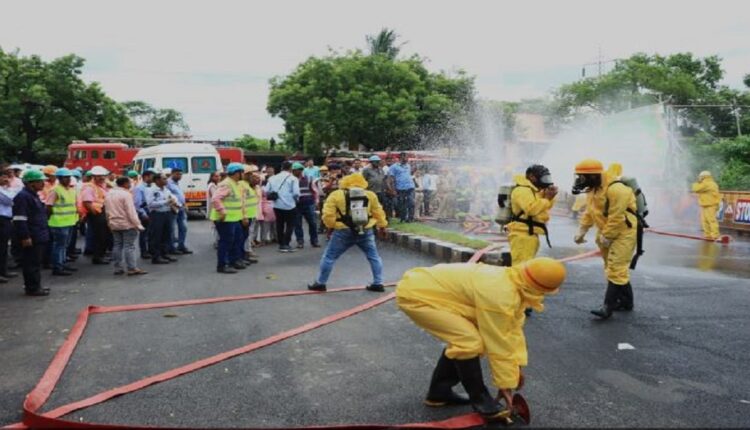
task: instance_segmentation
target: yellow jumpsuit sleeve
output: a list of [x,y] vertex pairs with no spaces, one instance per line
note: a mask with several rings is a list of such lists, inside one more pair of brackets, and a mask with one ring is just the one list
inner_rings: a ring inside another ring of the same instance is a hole
[[385,228],[388,224],[387,218],[382,206],[377,197],[377,195],[371,192],[367,193],[369,201],[368,204],[372,220],[374,220],[374,225],[379,228]]
[[594,219],[595,206],[594,204],[593,192],[586,195],[586,208],[583,214],[580,216],[579,225],[587,229],[593,226],[595,222]]
[[340,190],[336,190],[329,195],[324,204],[321,216],[323,223],[327,228],[332,229],[336,227],[338,215],[337,209],[339,205],[339,203],[343,201],[344,197],[344,193]]
[[608,239],[613,240],[617,238],[623,228],[627,228],[626,217],[628,208],[635,203],[633,191],[628,187],[620,183],[610,186],[607,190],[607,197],[609,204],[607,219],[602,231],[603,236]]
[[477,321],[479,333],[485,344],[485,349],[492,375],[493,383],[497,388],[506,389],[517,388],[519,379],[519,366],[526,366],[526,345],[521,323],[505,312],[479,308],[477,312]]
[[700,193],[704,192],[709,191],[709,186],[708,182],[704,181],[702,182],[697,182],[692,184],[692,192],[696,193]]
[[512,198],[515,208],[521,209],[527,217],[536,217],[550,209],[552,205],[551,201],[545,198],[537,198],[532,189],[525,187],[519,187],[514,190]]

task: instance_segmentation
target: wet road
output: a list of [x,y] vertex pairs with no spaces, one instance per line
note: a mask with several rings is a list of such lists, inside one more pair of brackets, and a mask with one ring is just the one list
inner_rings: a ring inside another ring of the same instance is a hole
[[[637,310],[602,323],[589,318],[588,310],[601,302],[604,280],[598,258],[572,264],[562,293],[547,300],[547,311],[532,316],[526,326],[530,362],[524,391],[538,427],[746,427],[750,419],[750,386],[745,365],[750,351],[750,283],[748,275],[750,252],[745,241],[727,246],[649,235],[646,254],[633,278]],[[465,412],[465,408],[437,411],[423,407],[421,401],[441,345],[412,325],[390,302],[372,310],[266,348],[75,413],[66,418],[111,423],[202,427],[283,426],[355,423],[393,423],[438,420]],[[215,275],[211,248],[194,246],[198,252],[171,266],[143,266],[153,273],[136,280],[112,276],[108,267],[85,265],[78,276],[53,285],[53,296],[40,299],[22,297],[18,279],[0,288],[0,425],[19,420],[22,398],[36,383],[82,307],[88,304],[124,304],[300,289],[314,276],[320,251],[311,249],[289,255],[278,254],[271,248],[261,248],[262,263],[234,277]],[[292,297],[94,316],[46,410],[214,354],[228,350],[371,300],[379,294],[360,291],[303,297]],[[336,287],[369,282],[369,269],[361,253],[354,249],[340,260],[329,285]],[[388,280],[395,280],[409,267],[434,263],[422,256],[385,245],[382,250]],[[572,255],[590,248],[567,245],[575,227],[565,219],[552,224],[553,250],[543,247],[541,253],[557,256]],[[192,243],[196,244],[209,236],[206,222],[190,222]]]

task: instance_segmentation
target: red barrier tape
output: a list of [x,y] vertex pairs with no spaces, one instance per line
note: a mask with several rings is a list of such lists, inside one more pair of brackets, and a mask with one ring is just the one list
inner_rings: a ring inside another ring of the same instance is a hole
[[[78,410],[104,402],[112,398],[139,390],[221,362],[231,358],[257,350],[368,310],[387,302],[395,298],[395,292],[346,310],[330,315],[324,318],[220,354],[216,355],[100,393],[85,399],[62,406],[42,414],[38,412],[48,399],[57,384],[85,329],[90,315],[196,305],[235,301],[317,294],[321,293],[303,290],[234,296],[145,304],[114,306],[90,306],[81,311],[68,337],[58,351],[36,387],[27,396],[23,404],[24,414],[24,422],[10,425],[5,428],[87,428],[91,429],[116,428],[155,428],[153,427],[123,426],[95,423],[84,423],[65,420],[58,418]],[[316,426],[303,428],[371,429],[404,428],[460,429],[484,425],[484,420],[477,414],[472,413],[455,417],[444,421],[395,425],[364,424],[356,425]],[[498,247],[496,243],[475,253],[469,261],[476,262],[486,253]],[[560,260],[568,262],[598,255],[600,251],[597,250]],[[359,290],[365,287],[358,286],[333,289],[328,293]]]
[[661,235],[682,238],[704,241],[709,242],[714,242],[724,244],[729,244],[731,240],[730,236],[726,235],[722,235],[719,239],[715,240],[708,239],[701,236],[691,235],[679,233],[670,232],[662,231],[651,229],[645,229],[647,232],[656,234]]

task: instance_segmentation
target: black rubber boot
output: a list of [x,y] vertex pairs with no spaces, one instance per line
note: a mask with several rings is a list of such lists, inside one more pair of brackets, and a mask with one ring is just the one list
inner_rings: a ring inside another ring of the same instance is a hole
[[596,316],[602,319],[608,319],[612,314],[615,309],[618,305],[619,298],[622,293],[621,290],[625,287],[609,282],[606,290],[604,303],[599,310],[592,310],[591,313]]
[[445,350],[443,350],[435,368],[432,377],[428,393],[424,402],[426,406],[435,407],[439,407],[453,405],[465,405],[470,403],[469,399],[465,396],[461,395],[455,393],[452,388],[460,382],[457,369],[454,361],[445,356]]
[[495,420],[503,417],[504,408],[490,395],[484,383],[479,357],[466,360],[454,360],[458,373],[461,382],[469,396],[472,408],[484,418],[488,420]]
[[327,289],[325,284],[321,284],[317,282],[313,282],[315,283],[307,285],[308,290],[315,291],[325,292]]
[[631,284],[628,281],[628,283],[620,287],[621,293],[619,298],[618,305],[615,311],[632,311],[634,304],[633,292]]

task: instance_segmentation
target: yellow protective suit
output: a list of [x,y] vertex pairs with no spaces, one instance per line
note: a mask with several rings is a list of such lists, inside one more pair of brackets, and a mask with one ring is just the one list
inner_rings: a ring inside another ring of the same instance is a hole
[[[543,197],[540,191],[523,175],[515,175],[514,180],[516,186],[511,193],[510,200],[512,213],[525,219],[530,218],[534,221],[546,223],[550,220],[549,211],[555,203]],[[513,221],[506,226],[509,232],[508,238],[511,250],[511,261],[513,265],[520,264],[535,257],[539,248],[539,235],[544,234],[544,230],[538,226],[533,229],[534,234],[529,235],[529,226],[523,222]]]
[[[343,189],[356,188],[367,189],[368,184],[360,172],[343,177],[339,182],[339,189],[331,192],[325,201],[322,211],[321,218],[324,225],[328,228],[337,229],[335,230],[350,228],[337,220],[341,215],[346,214],[346,198]],[[365,228],[371,228],[375,226],[379,228],[385,228],[388,224],[385,213],[378,199],[376,194],[370,191],[365,191],[368,201],[368,210],[370,219]]]
[[[608,281],[618,285],[624,285],[630,282],[630,271],[629,266],[635,251],[637,236],[637,218],[626,210],[636,211],[636,202],[634,192],[628,187],[621,183],[611,184],[618,179],[621,170],[618,166],[602,175],[602,186],[587,193],[586,209],[579,222],[581,229],[585,231],[596,225],[597,231],[596,242],[601,251],[605,267],[605,273]],[[611,242],[608,247],[603,245],[602,236]],[[609,211],[607,215],[603,212],[609,200]]]
[[530,307],[539,312],[544,309],[542,302],[544,295],[526,284],[522,274],[523,266],[509,268],[471,263],[441,264],[428,268],[417,268],[407,271],[396,287],[396,304],[420,327],[447,344],[445,355],[452,359],[465,360],[487,354],[495,386],[504,389],[516,388],[519,381],[519,366],[527,366],[527,351],[523,328],[525,320],[524,309]]
[[721,200],[721,196],[718,185],[710,175],[702,178],[697,182],[692,185],[692,191],[698,195],[698,202],[701,208],[701,220],[704,237],[708,239],[715,240],[720,237],[719,224],[716,215],[718,211]]

